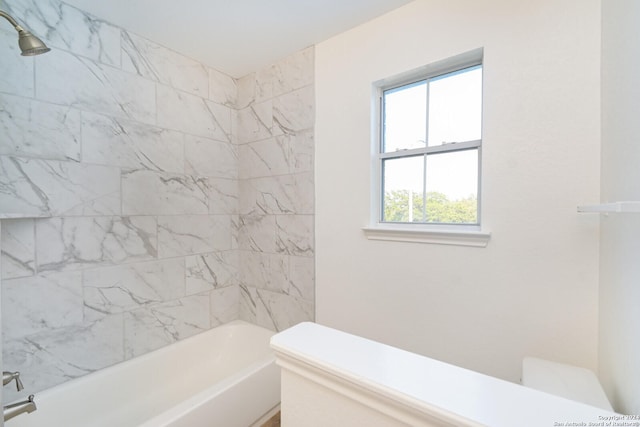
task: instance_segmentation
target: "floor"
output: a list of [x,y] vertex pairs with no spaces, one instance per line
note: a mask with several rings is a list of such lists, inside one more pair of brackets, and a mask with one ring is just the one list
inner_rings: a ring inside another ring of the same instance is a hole
[[277,412],[276,414],[264,423],[261,427],[280,427],[281,423],[280,422],[280,412]]

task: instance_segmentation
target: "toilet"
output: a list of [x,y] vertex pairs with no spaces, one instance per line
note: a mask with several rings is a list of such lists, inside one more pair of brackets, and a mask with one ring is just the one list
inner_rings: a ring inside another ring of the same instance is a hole
[[545,392],[614,412],[601,385],[593,372],[587,369],[532,357],[524,357],[522,367],[522,385]]

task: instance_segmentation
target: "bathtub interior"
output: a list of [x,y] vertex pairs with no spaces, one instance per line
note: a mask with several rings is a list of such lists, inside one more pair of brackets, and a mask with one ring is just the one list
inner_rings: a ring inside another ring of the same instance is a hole
[[279,406],[280,400],[280,369],[272,360],[267,363],[259,362],[221,381],[212,389],[208,389],[177,405],[144,423],[138,427],[211,427],[211,425],[229,427],[246,427],[252,425]]
[[137,426],[198,395],[221,393],[223,389],[264,366],[274,363],[274,356],[268,344],[273,332],[242,321],[235,321],[144,355],[74,380],[36,394],[37,411],[17,417],[10,421],[12,426],[19,427],[54,426],[77,427]]

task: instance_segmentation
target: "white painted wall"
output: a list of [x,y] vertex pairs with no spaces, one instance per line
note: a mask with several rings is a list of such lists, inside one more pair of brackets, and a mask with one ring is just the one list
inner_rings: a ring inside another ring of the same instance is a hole
[[[626,413],[639,414],[640,409],[640,265],[638,258],[640,251],[640,215],[604,215],[601,222],[600,277],[600,325],[599,348],[601,379],[616,410]],[[640,3],[634,0],[608,0],[602,2],[603,25],[602,32],[602,201],[631,200],[640,200],[640,122],[637,115],[640,110],[640,40],[637,36],[637,29],[640,22]]]
[[[600,2],[596,0],[542,0],[533,2],[454,0],[420,0],[320,44],[316,48],[316,166],[317,322],[515,382],[519,379],[522,356],[531,355],[595,369],[597,365],[598,217],[576,215],[576,205],[599,199],[600,69]],[[482,203],[483,228],[493,233],[487,249],[450,246],[368,241],[360,228],[368,224],[370,202],[371,82],[479,47],[484,47],[484,126]]]

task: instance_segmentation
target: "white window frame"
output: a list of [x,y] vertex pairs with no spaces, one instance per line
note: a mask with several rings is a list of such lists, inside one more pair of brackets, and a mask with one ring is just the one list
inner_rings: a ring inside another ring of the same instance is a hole
[[371,156],[372,160],[371,187],[371,224],[363,229],[367,238],[373,240],[380,240],[486,247],[491,234],[481,229],[481,194],[482,160],[482,140],[439,146],[434,146],[403,151],[402,156],[431,154],[439,152],[450,152],[478,148],[478,203],[477,224],[447,224],[382,222],[382,164],[384,159],[397,157],[396,153],[383,153],[381,149],[382,127],[381,119],[383,91],[432,78],[478,65],[483,66],[483,49],[479,48],[456,56],[445,59],[393,77],[374,82],[372,93],[372,139]]

